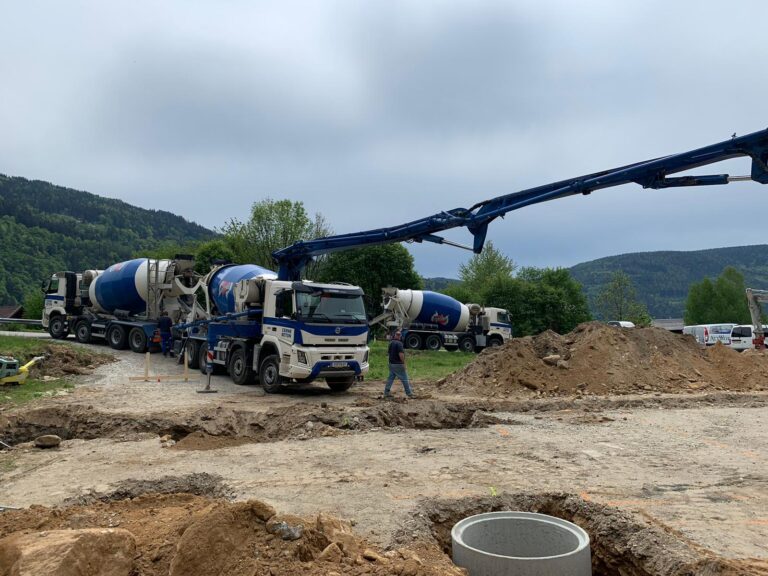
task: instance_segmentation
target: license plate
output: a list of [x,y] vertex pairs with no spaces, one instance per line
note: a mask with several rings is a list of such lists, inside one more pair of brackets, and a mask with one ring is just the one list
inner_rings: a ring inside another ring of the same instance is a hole
[[347,362],[332,362],[331,365],[331,367],[336,368],[345,368],[348,366]]

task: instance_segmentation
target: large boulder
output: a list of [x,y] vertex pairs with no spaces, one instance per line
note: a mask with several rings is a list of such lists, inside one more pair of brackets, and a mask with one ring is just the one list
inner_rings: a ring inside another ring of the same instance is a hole
[[92,528],[94,529],[57,530],[28,534],[14,534],[0,540],[0,576],[129,576],[132,572],[136,550],[135,538],[129,531],[121,529]]

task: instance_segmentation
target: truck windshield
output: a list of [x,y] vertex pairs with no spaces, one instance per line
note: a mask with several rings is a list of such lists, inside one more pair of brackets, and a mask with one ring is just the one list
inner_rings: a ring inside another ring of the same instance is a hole
[[331,323],[347,323],[358,324],[367,322],[362,296],[358,294],[345,294],[337,292],[325,292],[319,291],[310,293],[297,292],[296,297],[298,311],[301,319],[305,321]]
[[498,315],[498,321],[499,323],[510,324],[510,318],[508,313],[506,312],[499,312]]

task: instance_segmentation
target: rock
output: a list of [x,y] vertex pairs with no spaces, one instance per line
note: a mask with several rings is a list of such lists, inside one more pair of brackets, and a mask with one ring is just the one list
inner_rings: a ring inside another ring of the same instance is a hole
[[58,447],[60,444],[62,439],[59,436],[50,434],[51,435],[43,435],[36,438],[34,442],[35,446],[39,448],[51,448]]
[[561,356],[556,354],[552,354],[554,355],[549,355],[542,358],[542,361],[549,365],[553,366],[557,366],[558,362],[561,360]]
[[365,549],[362,553],[363,558],[369,561],[382,563],[386,563],[387,559],[380,555],[372,549]]
[[18,576],[128,576],[133,572],[136,553],[135,537],[128,530],[117,529],[92,528],[75,530],[56,530],[38,533],[19,535],[12,535],[0,540],[0,574]]
[[263,502],[257,500],[253,500],[248,502],[251,511],[256,517],[265,522],[266,522],[276,514],[275,509],[271,506]]
[[557,368],[564,369],[566,370],[570,368],[570,363],[566,360],[560,360],[556,363]]
[[49,375],[45,375],[40,379],[45,382],[55,381],[59,379],[57,378]]
[[300,539],[304,532],[304,526],[299,522],[292,522],[286,521],[285,517],[273,517],[267,524],[266,528],[269,533],[276,535],[286,541],[292,541]]
[[343,553],[341,548],[337,542],[333,542],[324,549],[318,557],[318,560],[335,563],[341,563],[343,557]]
[[307,421],[304,426],[307,430],[312,430],[314,427],[314,422],[310,421]]

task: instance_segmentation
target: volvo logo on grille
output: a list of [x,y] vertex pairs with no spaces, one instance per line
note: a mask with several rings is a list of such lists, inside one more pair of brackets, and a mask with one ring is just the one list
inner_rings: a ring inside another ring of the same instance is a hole
[[335,334],[341,334],[342,330],[342,328],[340,327],[336,327],[335,330]]

